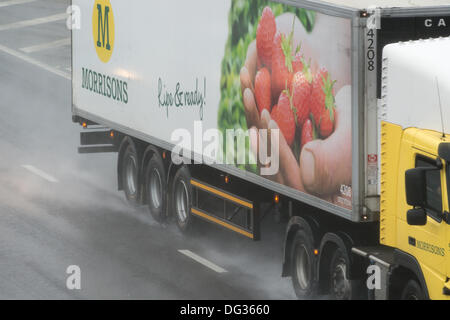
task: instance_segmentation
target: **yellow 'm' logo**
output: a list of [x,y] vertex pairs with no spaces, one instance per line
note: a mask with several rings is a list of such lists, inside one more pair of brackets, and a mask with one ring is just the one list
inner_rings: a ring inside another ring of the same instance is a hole
[[114,17],[111,5],[109,0],[96,0],[94,5],[92,19],[94,45],[96,49],[97,54],[100,60],[105,63],[109,61],[111,57],[114,47],[115,32]]

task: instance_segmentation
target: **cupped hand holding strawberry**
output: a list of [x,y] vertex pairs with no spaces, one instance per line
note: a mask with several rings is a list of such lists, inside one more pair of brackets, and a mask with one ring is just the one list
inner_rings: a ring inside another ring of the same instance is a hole
[[[334,131],[329,137],[323,140],[314,140],[313,126],[310,118],[305,121],[302,128],[302,149],[299,162],[295,157],[289,144],[290,133],[287,140],[282,131],[266,109],[260,114],[257,107],[252,88],[243,86],[243,102],[248,126],[254,134],[252,134],[251,145],[254,155],[258,154],[260,143],[270,143],[260,140],[257,133],[259,129],[280,129],[279,145],[280,167],[278,174],[268,177],[276,182],[298,190],[319,196],[330,201],[330,196],[338,191],[341,185],[351,185],[351,140],[351,87],[347,86],[341,89],[336,96],[334,116],[335,116]],[[245,78],[241,80],[241,86],[246,83]],[[274,106],[272,111],[277,110],[279,106]]]
[[[341,89],[336,96],[335,123],[335,131],[327,138],[323,140],[318,139],[314,139],[314,127],[311,120],[307,119],[303,125],[302,136],[303,144],[299,162],[295,157],[281,129],[279,144],[279,151],[280,159],[279,164],[281,180],[289,187],[315,195],[330,201],[332,201],[331,196],[337,193],[342,185],[351,185],[352,181],[352,170],[351,129],[351,86],[346,86]],[[268,124],[269,129],[279,129],[277,122],[272,120]]]
[[[258,154],[259,145],[269,141],[261,141],[261,137],[257,133],[259,129],[280,129],[281,133],[279,141],[280,169],[278,174],[269,178],[277,182],[295,189],[317,195],[329,201],[331,195],[337,192],[342,184],[351,185],[351,141],[351,125],[349,112],[351,104],[350,86],[338,91],[336,100],[329,118],[333,117],[331,133],[329,137],[323,140],[314,140],[313,125],[312,121],[306,115],[308,106],[304,110],[302,102],[293,103],[295,99],[301,101],[307,98],[300,98],[306,90],[297,90],[297,98],[292,93],[292,103],[294,107],[295,121],[303,124],[298,126],[304,141],[299,162],[294,155],[290,146],[291,132],[285,129],[279,128],[278,124],[281,120],[276,121],[272,118],[268,109],[264,107],[261,113],[258,109],[255,93],[255,79],[258,67],[258,53],[256,40],[248,48],[246,60],[240,74],[242,94],[247,123],[251,133],[251,147],[255,155]],[[285,14],[276,18],[277,30],[292,30],[292,14]],[[299,53],[294,56],[293,63],[293,73],[295,74],[304,68],[304,59]],[[299,44],[299,35],[303,35],[304,31],[298,32],[301,27],[300,21],[296,21],[293,39],[293,45]],[[272,108],[273,115],[275,119],[280,112],[279,105]],[[321,137],[327,136],[327,126],[323,123]],[[296,82],[294,78],[289,88],[294,92],[292,85]],[[263,63],[259,57],[261,67],[268,66]],[[277,97],[272,96],[272,102],[277,101]],[[303,84],[304,80],[296,79]],[[323,114],[318,118],[325,119]],[[272,63],[272,79],[274,65]],[[311,136],[314,141],[308,141]],[[342,96],[349,97],[343,100]],[[281,91],[286,88],[286,82],[284,87]],[[339,103],[338,96],[341,97]],[[337,90],[341,87],[341,83]]]

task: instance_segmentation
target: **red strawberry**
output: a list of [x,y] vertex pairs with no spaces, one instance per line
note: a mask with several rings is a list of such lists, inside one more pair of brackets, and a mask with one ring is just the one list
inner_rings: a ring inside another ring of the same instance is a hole
[[280,130],[289,146],[292,146],[294,140],[296,128],[294,111],[292,111],[291,102],[289,97],[286,91],[283,91],[279,98],[278,105],[274,106],[271,114],[271,118],[277,123]]
[[313,79],[311,74],[310,67],[309,63],[305,61],[304,57],[303,56],[300,52],[300,50],[299,46],[296,50],[297,52],[294,58],[292,65],[293,65],[293,69],[294,75],[298,72],[303,72],[307,80],[311,83]]
[[310,112],[310,106],[309,106],[311,91],[311,86],[304,73],[302,72],[297,72],[293,78],[291,90],[292,94],[292,103],[296,110],[297,124],[300,128],[309,116]]
[[304,145],[316,139],[316,135],[315,128],[311,120],[308,118],[305,122],[302,128],[301,139],[301,150],[303,149]]
[[[275,37],[272,54],[272,93],[274,97],[278,97],[282,91],[286,89],[291,87],[292,79],[294,72],[293,62],[295,58],[296,53],[292,51],[293,41],[293,32],[291,32],[289,36],[279,33]],[[296,63],[298,69],[300,64]]]
[[332,134],[334,130],[334,117],[335,113],[334,108],[324,110],[321,120],[319,128],[320,134],[322,138],[326,138]]
[[257,73],[255,79],[255,95],[258,109],[260,114],[263,109],[267,109],[270,113],[271,109],[272,98],[271,91],[271,79],[270,74],[267,68],[261,68]]
[[334,121],[334,103],[335,105],[334,96],[334,90],[333,88],[335,81],[331,81],[330,77],[328,73],[325,69],[321,69],[315,76],[312,85],[311,95],[310,102],[310,110],[313,116],[316,125],[320,128],[321,119],[326,109],[330,114],[330,120]]
[[293,69],[294,74],[298,72],[299,72],[303,71],[304,67],[303,59],[304,61],[304,59],[301,53],[299,52],[298,51],[292,63]]
[[256,42],[258,55],[262,63],[269,68],[271,68],[272,52],[273,42],[276,31],[276,24],[275,17],[270,7],[265,7],[262,13],[260,21],[257,28],[256,38]]

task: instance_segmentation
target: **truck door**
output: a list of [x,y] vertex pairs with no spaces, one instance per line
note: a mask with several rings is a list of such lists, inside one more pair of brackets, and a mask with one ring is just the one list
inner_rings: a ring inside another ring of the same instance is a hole
[[408,240],[408,252],[416,258],[420,265],[427,284],[428,291],[431,299],[436,294],[440,295],[446,281],[449,269],[447,254],[449,231],[448,225],[444,222],[442,217],[444,212],[448,210],[446,174],[445,168],[439,170],[436,164],[436,158],[426,153],[416,154],[415,167],[433,167],[437,169],[426,171],[426,199],[424,207],[427,214],[427,223],[423,226],[411,226],[407,225],[405,230],[407,234],[402,235]]

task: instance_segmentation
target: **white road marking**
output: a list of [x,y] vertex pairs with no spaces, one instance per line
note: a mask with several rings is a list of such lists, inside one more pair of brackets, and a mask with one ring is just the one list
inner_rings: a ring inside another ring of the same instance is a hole
[[57,183],[58,181],[57,179],[41,170],[31,165],[22,165],[22,167],[33,173],[38,176],[48,181],[53,183]]
[[199,263],[209,268],[218,273],[225,273],[228,271],[201,257],[194,253],[189,250],[177,250],[181,253],[189,257]]
[[0,2],[0,7],[4,7],[14,5],[24,4],[36,1],[37,0],[10,0],[8,1]]
[[71,43],[71,38],[67,38],[63,39],[50,42],[32,46],[21,48],[20,50],[26,53],[31,53],[44,50],[51,49],[63,46],[70,45]]
[[43,24],[67,19],[70,16],[66,13],[60,13],[62,14],[58,14],[50,16],[38,18],[37,19],[25,20],[17,22],[6,24],[0,25],[0,31],[15,29]]
[[71,80],[71,75],[63,71],[48,65],[30,57],[22,53],[4,46],[0,44],[0,51],[4,52],[24,61],[34,65],[54,74],[62,77],[68,80]]

